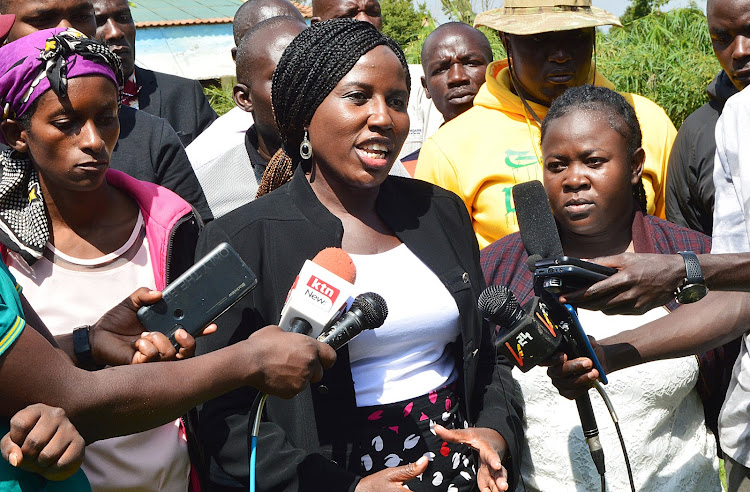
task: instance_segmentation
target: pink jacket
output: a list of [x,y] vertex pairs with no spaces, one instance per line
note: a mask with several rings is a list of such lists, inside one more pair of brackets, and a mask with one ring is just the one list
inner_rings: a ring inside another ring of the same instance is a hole
[[184,200],[171,190],[155,184],[138,180],[120,171],[109,169],[106,175],[107,182],[112,185],[122,190],[135,199],[141,210],[144,220],[156,286],[157,290],[163,290],[167,283],[167,270],[169,254],[171,246],[171,233],[184,219],[193,216],[192,207]]

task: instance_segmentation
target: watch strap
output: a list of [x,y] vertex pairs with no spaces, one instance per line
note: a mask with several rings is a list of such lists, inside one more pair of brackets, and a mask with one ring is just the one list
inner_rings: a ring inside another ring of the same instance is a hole
[[89,337],[90,325],[84,325],[73,330],[73,343],[74,353],[78,362],[78,367],[88,370],[93,370],[97,369],[96,365],[94,362]]
[[692,251],[680,251],[679,254],[683,257],[686,268],[686,273],[685,284],[693,284],[697,283],[704,284],[705,282],[697,255]]

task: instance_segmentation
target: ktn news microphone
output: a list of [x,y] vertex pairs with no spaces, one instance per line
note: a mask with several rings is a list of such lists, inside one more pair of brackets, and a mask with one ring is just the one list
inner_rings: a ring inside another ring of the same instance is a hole
[[[499,322],[487,317],[493,313],[484,312],[485,318],[511,331],[495,342],[498,349],[505,352],[510,347],[516,348],[508,359],[518,361],[519,355],[525,363],[525,367],[518,367],[527,370],[542,361],[545,353],[547,357],[556,351],[563,350],[570,358],[589,357],[599,371],[602,382],[606,383],[606,377],[572,307],[560,304],[556,295],[545,290],[539,282],[535,282],[534,289],[539,298],[534,300],[532,317],[523,312],[512,293],[508,289],[505,302],[488,303],[485,298],[485,307],[494,306],[507,318]],[[529,256],[528,268],[532,269],[537,260],[562,257],[564,254],[557,227],[545,190],[541,182],[536,180],[515,185],[512,190],[513,200],[522,241]],[[605,472],[603,451],[598,437],[599,433],[590,398],[587,393],[575,399],[584,436],[599,474],[603,476]]]
[[350,303],[356,277],[356,269],[350,256],[340,248],[325,248],[316,255],[312,261],[306,260],[289,292],[281,313],[279,325],[283,330],[306,334],[316,338],[325,331],[343,314]]

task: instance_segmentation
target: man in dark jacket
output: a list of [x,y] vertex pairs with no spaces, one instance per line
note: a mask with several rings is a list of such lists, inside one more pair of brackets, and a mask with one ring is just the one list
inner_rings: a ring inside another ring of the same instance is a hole
[[167,120],[177,133],[185,147],[216,119],[217,115],[210,106],[199,82],[193,80],[141,68],[135,66],[135,43],[136,29],[127,0],[96,0],[93,2],[97,24],[96,37],[111,48],[120,57],[126,82],[124,92],[124,104],[147,112]]
[[667,181],[666,214],[668,220],[683,226],[711,235],[713,222],[714,190],[713,177],[714,154],[716,149],[714,132],[716,124],[727,99],[750,84],[750,38],[747,33],[750,22],[750,0],[709,0],[707,7],[707,21],[715,54],[723,70],[709,84],[707,91],[711,100],[686,118],[677,135],[670,155]]

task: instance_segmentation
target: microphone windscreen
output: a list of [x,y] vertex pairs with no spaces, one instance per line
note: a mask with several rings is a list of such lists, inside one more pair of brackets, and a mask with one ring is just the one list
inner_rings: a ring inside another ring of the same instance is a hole
[[536,270],[536,263],[539,261],[543,260],[542,256],[538,254],[533,254],[527,258],[527,267],[533,274]]
[[544,187],[540,181],[535,180],[515,185],[512,190],[516,215],[522,240],[528,255],[540,255],[543,259],[563,256],[563,250],[557,228]]
[[312,262],[354,285],[356,278],[356,268],[350,255],[340,248],[330,247],[322,250],[312,259]]
[[478,301],[478,308],[483,317],[489,321],[506,328],[520,320],[524,313],[520,307],[515,296],[511,290],[505,286],[501,285],[491,285],[484,290],[480,295]]
[[380,295],[372,292],[367,292],[356,297],[352,304],[351,309],[358,308],[363,314],[365,319],[366,325],[372,329],[382,326],[388,314],[388,310],[386,302]]

